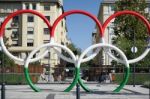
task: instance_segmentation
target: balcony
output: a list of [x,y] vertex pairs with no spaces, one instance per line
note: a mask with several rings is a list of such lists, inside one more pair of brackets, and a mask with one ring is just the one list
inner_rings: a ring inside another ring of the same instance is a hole
[[0,13],[13,13],[13,10],[11,9],[0,9]]

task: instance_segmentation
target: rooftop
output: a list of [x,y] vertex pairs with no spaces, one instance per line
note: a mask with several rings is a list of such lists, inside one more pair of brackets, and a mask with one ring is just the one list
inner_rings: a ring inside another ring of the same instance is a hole
[[61,6],[63,4],[63,0],[0,0],[0,2],[56,2],[60,4]]

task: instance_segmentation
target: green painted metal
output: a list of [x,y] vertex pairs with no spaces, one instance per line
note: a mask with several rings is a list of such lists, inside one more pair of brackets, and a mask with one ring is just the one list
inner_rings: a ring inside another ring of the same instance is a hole
[[115,92],[120,92],[120,91],[126,84],[128,80],[130,73],[130,67],[126,68],[125,69],[125,76],[123,80],[118,87],[114,90],[112,91]]
[[[65,89],[64,92],[68,92],[71,91],[76,84],[79,83],[80,86],[87,92],[95,92],[91,90],[83,83],[83,82],[80,76],[80,68],[77,68],[76,66],[75,71],[75,76],[73,81],[70,85],[70,86]],[[130,72],[130,68],[128,66],[125,70],[125,77],[118,87],[114,90],[112,91],[115,92],[119,92],[126,84],[128,80]],[[25,77],[27,81],[27,82],[30,86],[35,92],[40,92],[41,90],[33,84],[31,80],[29,75],[29,71],[28,68],[24,68],[24,71]]]
[[78,83],[78,79],[80,75],[79,76],[80,70],[80,68],[75,68],[75,76],[73,81],[70,85],[70,86],[65,89],[64,92],[68,92],[72,90],[74,86]]
[[78,82],[81,86],[86,92],[94,92],[88,88],[83,82],[81,78],[82,77],[79,77]]
[[40,92],[41,90],[34,85],[31,80],[29,75],[29,71],[28,68],[24,68],[24,71],[25,77],[27,81],[27,82],[30,86],[35,92]]

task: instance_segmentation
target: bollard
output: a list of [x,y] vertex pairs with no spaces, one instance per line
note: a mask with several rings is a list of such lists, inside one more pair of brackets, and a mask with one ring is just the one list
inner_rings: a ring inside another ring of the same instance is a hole
[[5,99],[5,83],[2,83],[1,88],[1,99]]
[[80,99],[80,86],[77,82],[76,87],[76,99]]
[[149,99],[150,99],[150,81],[149,83]]

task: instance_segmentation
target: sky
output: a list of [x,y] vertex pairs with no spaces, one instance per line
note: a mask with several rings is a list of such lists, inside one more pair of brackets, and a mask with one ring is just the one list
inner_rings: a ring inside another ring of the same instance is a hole
[[[92,32],[93,32],[95,28],[95,24],[93,20],[86,16],[78,14],[74,15],[67,16],[66,20],[68,32],[68,38],[70,38],[72,42],[72,43],[76,45],[76,47],[81,48],[79,49],[83,50],[90,46],[91,44],[92,46]],[[67,11],[75,9],[78,10],[83,10],[88,12],[96,16],[97,17],[101,1],[102,0],[64,0],[64,10]]]

